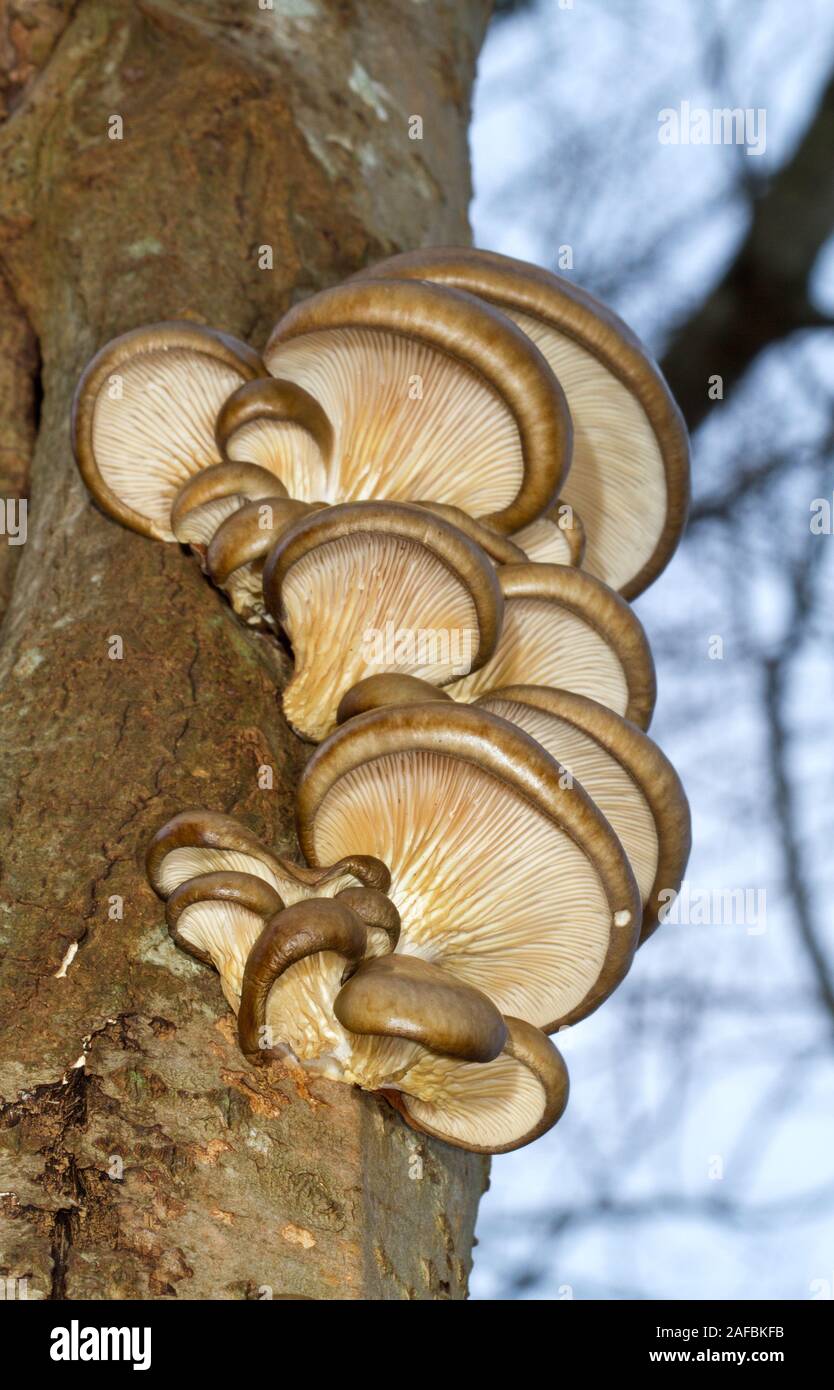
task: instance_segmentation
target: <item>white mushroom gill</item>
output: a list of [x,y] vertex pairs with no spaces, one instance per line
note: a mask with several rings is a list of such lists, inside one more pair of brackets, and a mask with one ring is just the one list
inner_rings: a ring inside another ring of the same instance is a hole
[[398,950],[432,960],[487,994],[504,1014],[517,1015],[541,1027],[571,1012],[585,997],[601,973],[612,931],[611,911],[597,870],[572,839],[554,822],[489,773],[461,759],[423,751],[381,757],[347,773],[323,801],[316,816],[316,850],[323,860],[349,852],[373,854],[383,859],[393,874],[390,894],[403,919]]
[[481,669],[449,686],[448,693],[456,700],[467,702],[501,686],[522,683],[557,687],[590,697],[624,715],[628,707],[629,693],[625,672],[615,650],[596,629],[572,610],[553,600],[511,597],[506,600],[502,633],[495,654]]
[[667,489],[663,460],[656,435],[640,402],[592,353],[548,324],[504,305],[504,312],[526,332],[546,358],[566,393],[574,427],[573,462],[561,493],[586,521],[587,545],[583,567],[618,590],[653,553],[666,523]]
[[545,1104],[545,1089],[535,1073],[511,1056],[504,1054],[485,1065],[460,1062],[426,1053],[401,1077],[398,1088],[403,1091],[406,1111],[420,1124],[465,1147],[500,1148],[512,1144],[535,1128],[541,1117]]
[[326,501],[373,499],[406,500],[424,498],[459,506],[477,517],[505,508],[517,494],[524,471],[519,433],[510,409],[481,376],[461,362],[421,342],[393,332],[356,328],[320,330],[276,346],[267,358],[271,373],[302,385],[319,401],[333,425],[335,440]]
[[485,707],[523,728],[576,777],[609,821],[625,849],[644,902],[648,897],[654,884],[658,861],[658,833],[650,807],[641,789],[614,755],[588,734],[566,720],[521,702],[493,697],[485,701]]
[[233,432],[226,444],[226,454],[230,459],[258,464],[277,476],[284,484],[290,497],[310,501],[322,500],[326,495],[327,483],[325,464],[316,441],[306,429],[290,421],[278,421],[264,417],[247,422]]
[[112,394],[105,386],[96,398],[92,432],[93,447],[101,476],[123,502],[151,520],[170,536],[170,507],[176,493],[183,483],[200,469],[221,461],[214,438],[214,421],[223,402],[242,382],[237,371],[216,359],[183,348],[142,352],[120,366]]

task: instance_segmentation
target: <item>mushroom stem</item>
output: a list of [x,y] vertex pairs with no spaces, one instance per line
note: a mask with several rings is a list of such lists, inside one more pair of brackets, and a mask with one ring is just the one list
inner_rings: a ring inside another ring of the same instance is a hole
[[331,951],[342,955],[353,968],[363,959],[367,943],[367,926],[355,910],[335,899],[312,899],[294,904],[270,918],[248,956],[244,973],[238,1017],[238,1033],[241,1050],[253,1065],[262,1065],[272,1046],[266,1030],[266,1013],[268,998],[273,985],[292,964],[321,951]]

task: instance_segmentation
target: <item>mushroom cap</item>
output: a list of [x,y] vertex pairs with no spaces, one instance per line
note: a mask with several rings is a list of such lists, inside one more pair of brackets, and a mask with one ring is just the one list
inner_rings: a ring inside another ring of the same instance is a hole
[[656,744],[638,727],[597,702],[566,691],[518,685],[498,690],[478,700],[478,705],[520,726],[575,775],[611,824],[626,851],[644,902],[641,943],[656,929],[664,890],[679,891],[691,845],[691,829],[688,803],[677,772]]
[[208,547],[206,558],[207,568],[213,579],[220,586],[225,585],[236,570],[265,559],[278,538],[292,525],[318,507],[314,504],[276,495],[262,497],[239,506],[216,530]]
[[574,462],[562,495],[577,507],[587,526],[588,538],[585,567],[630,599],[639,594],[658,576],[673,554],[685,525],[689,499],[689,447],[685,423],[658,366],[638,338],[619,317],[587,291],[540,267],[482,250],[449,247],[403,253],[370,267],[352,282],[389,277],[397,281],[410,278],[472,293],[510,317],[542,351],[565,391],[574,426]]
[[224,458],[250,460],[263,466],[283,481],[289,495],[312,502],[324,494],[327,470],[333,447],[333,428],[317,399],[295,382],[264,377],[246,383],[231,395],[220,410],[216,423],[216,444]]
[[584,558],[586,546],[585,527],[577,511],[560,499],[554,506],[515,535],[514,542],[523,551],[524,559],[538,563],[552,563],[580,567]]
[[334,726],[341,696],[367,674],[392,668],[442,684],[485,662],[496,648],[504,603],[495,569],[484,552],[460,530],[424,509],[398,503],[362,502],[329,508],[303,517],[282,535],[268,557],[263,572],[264,605],[286,631],[293,646],[295,673],[283,692],[283,709],[292,726],[303,736],[319,742]]
[[446,687],[455,700],[468,701],[507,685],[532,684],[570,690],[604,704],[645,729],[650,723],[656,696],[654,665],[645,632],[629,604],[601,581],[572,567],[538,564],[504,566],[497,570],[505,601],[504,618],[500,640],[492,658],[480,669]]
[[505,315],[469,295],[411,281],[367,280],[328,289],[294,306],[275,327],[264,356],[271,374],[303,385],[320,402],[334,429],[334,446],[326,496],[329,502],[373,497],[409,500],[420,496],[462,507],[506,534],[526,524],[553,502],[570,461],[571,423],[561,388],[536,347]]
[[567,1105],[570,1078],[561,1055],[545,1033],[522,1020],[506,1016],[507,1040],[502,1053],[492,1062],[478,1066],[425,1056],[400,1078],[398,1089],[383,1092],[413,1128],[470,1151],[492,1154],[506,1153],[532,1142],[556,1123]]
[[349,855],[333,865],[312,868],[297,864],[268,850],[256,834],[235,818],[223,813],[194,808],[179,813],[163,825],[152,838],[146,856],[146,873],[158,896],[166,898],[181,884],[197,875],[224,872],[252,874],[270,884],[286,904],[311,895],[334,895],[353,882],[385,892],[390,884],[390,874],[385,865],[375,858]]
[[[299,837],[307,861],[316,864],[345,852],[384,855],[392,874],[391,896],[403,920],[398,952],[431,960],[487,994],[500,1010],[552,1031],[585,1016],[613,990],[629,968],[639,930],[641,901],[620,840],[579,784],[525,732],[480,708],[436,702],[430,704],[376,709],[349,720],[319,747],[303,771],[296,800]],[[519,891],[519,865],[524,873],[523,891]]]
[[529,558],[521,546],[486,524],[472,517],[460,507],[431,501],[421,500],[413,504],[439,516],[462,531],[488,554],[490,558],[498,564],[523,563]]
[[266,556],[279,537],[302,516],[319,505],[281,496],[265,496],[237,507],[217,527],[210,539],[205,556],[205,567],[214,582],[228,593],[235,612],[251,623],[259,622],[265,617],[262,576]]
[[224,993],[231,1006],[236,1009],[248,954],[262,931],[265,920],[283,908],[281,897],[269,883],[252,874],[225,871],[202,874],[183,882],[173,891],[166,904],[166,918],[172,938],[178,946],[202,961],[213,965],[219,972]]
[[[164,322],[132,330],[106,344],[89,363],[79,380],[73,404],[72,433],[76,462],[88,488],[103,510],[133,530],[159,540],[175,540],[168,521],[173,498],[189,476],[221,460],[214,441],[215,416],[226,397],[245,381],[263,374],[263,364],[251,347],[224,333],[185,322]],[[120,382],[120,393],[113,394],[115,381]]]
[[[263,928],[247,957],[240,998],[238,1032],[241,1049],[248,1058],[256,1063],[265,1060],[263,1043],[270,995],[275,984],[292,967],[314,956],[334,954],[354,965],[361,961],[367,947],[367,928],[362,918],[346,903],[337,898],[314,898],[299,902],[273,915]],[[280,1030],[279,1041],[284,1042],[292,1037],[294,1020],[286,1016],[286,1027]],[[285,991],[284,1004],[290,1003],[290,1014],[292,994]]]
[[406,674],[385,672],[364,678],[351,687],[341,699],[337,710],[336,723],[341,724],[354,717],[369,710],[390,706],[421,704],[432,701],[452,702],[452,697],[442,688],[432,686],[428,681]]
[[334,1000],[334,1012],[342,1026],[355,1034],[402,1038],[418,1044],[434,1053],[475,1063],[489,1062],[497,1056],[506,1042],[507,1031],[501,1014],[486,995],[437,966],[413,956],[393,954],[374,958],[361,964]]
[[256,464],[224,462],[208,466],[185,483],[175,495],[170,511],[170,524],[174,537],[181,543],[208,545],[219,526],[247,502],[271,496],[283,489],[279,479]]

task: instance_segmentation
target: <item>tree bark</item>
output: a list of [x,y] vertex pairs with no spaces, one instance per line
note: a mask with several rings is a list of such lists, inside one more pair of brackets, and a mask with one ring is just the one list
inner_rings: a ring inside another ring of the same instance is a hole
[[[79,0],[8,5],[0,23],[0,51],[7,118],[0,126],[0,303],[3,307],[0,401],[9,408],[0,447],[5,493],[20,489],[33,442],[28,542],[20,548],[0,656],[0,1271],[35,1298],[459,1298],[465,1296],[476,1207],[487,1176],[486,1161],[413,1134],[381,1100],[274,1065],[264,1075],[242,1061],[216,975],[174,948],[143,872],[143,855],[152,832],[175,811],[196,804],[237,814],[284,852],[294,850],[291,797],[306,750],[289,732],[276,702],[288,661],[275,643],[245,630],[184,552],[133,535],[94,511],[74,468],[69,443],[70,398],[82,366],[99,345],[128,327],[168,317],[213,323],[259,346],[289,303],[401,247],[467,240],[469,96],[488,0],[274,0],[273,11],[234,0]],[[259,789],[257,769],[273,767],[273,789]],[[423,118],[423,140],[409,139],[408,120]],[[261,247],[272,247],[273,269],[259,269]],[[111,659],[111,636],[122,637],[123,659]]]

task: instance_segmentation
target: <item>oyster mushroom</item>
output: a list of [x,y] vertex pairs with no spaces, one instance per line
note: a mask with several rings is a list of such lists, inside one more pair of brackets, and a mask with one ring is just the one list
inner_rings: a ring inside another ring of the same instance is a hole
[[399,1079],[398,1088],[383,1089],[383,1093],[412,1127],[469,1151],[500,1155],[533,1142],[556,1123],[566,1107],[569,1091],[568,1073],[560,1053],[542,1031],[519,1019],[504,1017],[508,1037],[500,1056],[486,1065],[475,1065],[429,1054],[418,1059]]
[[492,1153],[505,1152],[531,1142],[556,1122],[567,1103],[568,1077],[561,1055],[541,1031],[519,1019],[503,1018],[483,992],[454,978],[447,971],[417,957],[398,954],[363,962],[335,998],[334,1009],[351,1047],[345,1063],[345,1077],[366,1089],[379,1089],[412,1127],[468,1150]]
[[132,330],[106,344],[88,364],[78,383],[73,404],[72,436],[76,460],[85,483],[103,510],[130,528],[157,539],[174,541],[169,514],[176,494],[192,475],[222,460],[214,439],[215,418],[224,400],[244,382],[263,374],[261,359],[249,346],[222,332],[184,322],[164,322]]
[[634,872],[644,906],[641,943],[657,928],[659,911],[669,891],[677,893],[683,877],[691,843],[690,815],[686,797],[675,769],[655,743],[635,725],[596,702],[570,692],[530,686],[515,686],[499,690],[478,700],[478,705],[520,726],[578,778],[619,837]]
[[230,460],[255,462],[281,480],[289,496],[312,502],[325,496],[327,473],[333,447],[333,429],[321,405],[302,387],[290,381],[267,377],[246,383],[231,395],[220,410],[216,424],[216,440],[223,457]]
[[301,386],[319,403],[333,429],[333,443],[324,489],[319,474],[298,482],[298,495],[307,500],[426,499],[460,507],[504,534],[519,529],[553,503],[570,461],[571,423],[561,388],[538,349],[504,314],[469,295],[420,283],[366,280],[329,289],[294,306],[275,328],[263,356],[271,375]]
[[469,701],[508,684],[542,685],[572,691],[600,702],[644,728],[649,725],[656,697],[654,666],[644,630],[630,606],[608,586],[583,571],[558,565],[531,564],[500,567],[498,575],[504,597],[504,619],[500,638],[493,656],[478,670],[446,687],[454,700]]
[[[510,317],[540,349],[565,391],[574,426],[573,466],[562,490],[564,500],[575,506],[588,531],[584,567],[629,599],[638,595],[658,576],[673,554],[685,524],[689,495],[689,453],[686,426],[657,365],[631,330],[604,304],[569,281],[533,265],[493,253],[467,248],[436,248],[397,255],[364,271],[353,283],[390,277],[396,282],[409,278],[471,293]],[[540,552],[534,558],[552,560],[555,555]],[[527,541],[519,536],[519,544],[530,553]]]
[[302,774],[298,794],[298,831],[305,858],[313,865],[354,853],[382,857],[391,870],[390,896],[400,913],[402,928],[397,952],[433,962],[488,995],[502,1014],[519,1017],[549,1031],[584,1017],[614,989],[628,969],[639,932],[640,904],[636,883],[618,838],[578,782],[522,730],[483,709],[440,702],[375,709],[347,721],[318,748]]
[[403,504],[364,502],[332,507],[303,518],[281,535],[262,572],[265,607],[286,632],[293,646],[295,673],[282,694],[285,717],[303,737],[319,742],[334,726],[341,696],[369,673],[391,670],[441,685],[483,664],[493,654],[500,631],[503,602],[496,570],[481,548],[455,527],[425,509]]

